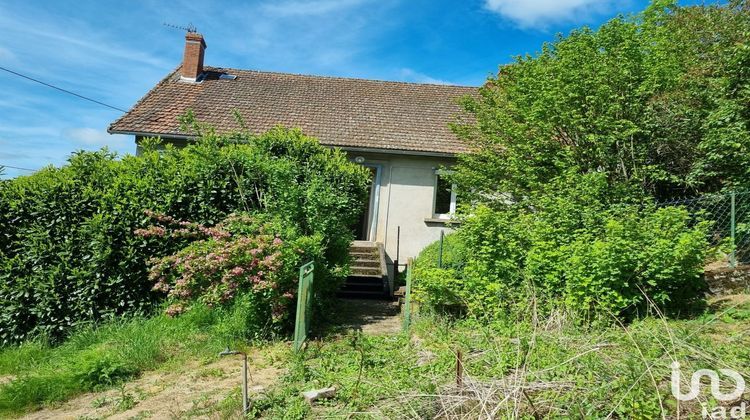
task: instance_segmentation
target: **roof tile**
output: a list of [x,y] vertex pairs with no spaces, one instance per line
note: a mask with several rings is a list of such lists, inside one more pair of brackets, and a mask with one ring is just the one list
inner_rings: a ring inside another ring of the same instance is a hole
[[[461,112],[456,100],[463,96],[476,94],[478,88],[302,75],[207,67],[204,79],[199,83],[181,82],[178,71],[173,71],[149,92],[126,114],[110,125],[109,132],[114,133],[145,133],[166,136],[191,136],[180,128],[179,117],[192,109],[197,120],[215,127],[218,132],[229,132],[241,129],[232,114],[236,110],[241,115],[248,129],[254,133],[262,133],[277,125],[301,128],[305,133],[318,138],[322,144],[343,147],[446,153],[465,152],[466,147],[447,126]],[[220,75],[226,73],[236,75],[234,80],[220,79]]]

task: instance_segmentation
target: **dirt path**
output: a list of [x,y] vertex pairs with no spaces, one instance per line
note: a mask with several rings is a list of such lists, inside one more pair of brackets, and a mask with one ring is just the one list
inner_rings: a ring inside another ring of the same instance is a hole
[[398,302],[386,300],[372,299],[359,299],[343,298],[339,300],[341,304],[337,318],[341,319],[341,323],[333,327],[335,332],[343,332],[349,330],[356,330],[364,333],[377,335],[396,334],[401,331],[401,325],[400,308]]
[[[141,377],[126,384],[121,388],[102,392],[85,394],[63,403],[59,406],[38,411],[25,416],[26,419],[143,419],[148,418],[159,419],[182,418],[220,418],[233,415],[232,410],[228,413],[222,411],[222,402],[233,393],[240,393],[242,360],[238,357],[224,358],[205,364],[191,362],[171,371],[160,371],[147,372]],[[265,366],[259,361],[250,365],[250,396],[262,392],[279,378],[283,371],[277,366]]]
[[[87,393],[57,405],[28,414],[25,419],[132,419],[240,418],[236,402],[229,406],[225,401],[231,395],[238,401],[241,387],[241,360],[238,356],[215,360],[205,363],[194,360],[179,366],[148,372],[118,388],[96,393]],[[341,299],[337,317],[343,322],[332,327],[334,332],[359,331],[375,335],[398,334],[401,330],[400,308],[398,302],[370,299]],[[270,388],[283,373],[283,367],[267,364],[260,351],[250,357],[250,398]]]

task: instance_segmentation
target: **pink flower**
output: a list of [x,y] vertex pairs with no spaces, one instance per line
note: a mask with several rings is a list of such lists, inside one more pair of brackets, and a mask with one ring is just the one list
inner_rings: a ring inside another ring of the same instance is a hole
[[173,304],[168,307],[165,312],[167,316],[173,317],[178,315],[184,312],[185,310],[184,306],[181,304]]
[[165,292],[165,293],[170,291],[170,286],[161,280],[155,284],[152,289],[154,291],[161,292]]
[[271,255],[267,255],[269,256],[264,257],[263,264],[264,265],[267,267],[271,267],[273,264],[275,260],[275,256]]
[[145,238],[154,237],[163,237],[166,233],[166,229],[160,226],[151,226],[146,229],[138,229],[134,230],[134,234]]

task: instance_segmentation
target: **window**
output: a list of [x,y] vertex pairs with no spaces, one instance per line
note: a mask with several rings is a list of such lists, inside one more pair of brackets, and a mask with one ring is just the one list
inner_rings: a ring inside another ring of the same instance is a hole
[[433,215],[437,218],[450,218],[452,214],[456,212],[456,198],[455,185],[451,184],[444,176],[448,173],[445,171],[436,171],[436,182],[434,204]]

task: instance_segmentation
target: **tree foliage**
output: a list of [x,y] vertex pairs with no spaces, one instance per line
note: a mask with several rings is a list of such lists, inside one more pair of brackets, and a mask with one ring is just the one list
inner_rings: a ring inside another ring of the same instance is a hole
[[659,198],[717,191],[727,187],[748,186],[750,158],[750,3],[744,0],[724,4],[678,7],[674,1],[656,0],[643,12],[633,17],[616,17],[595,30],[583,27],[545,44],[537,54],[517,57],[513,63],[501,67],[496,77],[489,78],[476,97],[463,98],[463,106],[472,118],[454,126],[455,131],[471,145],[473,152],[462,156],[454,178],[466,195],[485,202],[502,202],[508,193],[517,201],[571,170],[582,174],[596,172],[606,174],[610,185],[628,184]]

